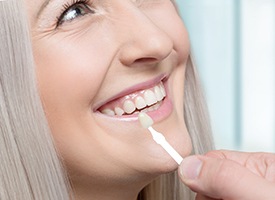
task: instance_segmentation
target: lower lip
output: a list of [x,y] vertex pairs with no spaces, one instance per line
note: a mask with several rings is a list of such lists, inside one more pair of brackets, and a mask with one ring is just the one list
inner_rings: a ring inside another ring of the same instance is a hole
[[148,115],[152,118],[155,123],[163,120],[169,116],[172,112],[173,106],[171,101],[167,96],[163,101],[160,107],[159,108],[159,109],[152,111],[147,112]]

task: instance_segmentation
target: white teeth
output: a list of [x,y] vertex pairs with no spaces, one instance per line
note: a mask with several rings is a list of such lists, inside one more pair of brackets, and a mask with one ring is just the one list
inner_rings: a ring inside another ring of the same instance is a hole
[[160,105],[160,102],[159,102],[154,105],[148,108],[148,111],[153,111],[158,109]]
[[119,107],[115,107],[115,114],[119,116],[121,116],[125,113],[124,110]]
[[152,106],[148,108],[148,111],[154,111],[154,110],[153,106]]
[[157,101],[156,95],[150,90],[146,90],[144,94],[144,98],[147,105],[150,106],[156,103]]
[[135,105],[137,109],[141,109],[147,106],[145,101],[143,97],[139,96],[137,97],[136,97],[135,101]]
[[154,110],[157,110],[159,108],[160,104],[160,102],[157,103],[153,106],[152,106]]
[[160,90],[164,97],[166,96],[166,92],[163,85],[161,83],[160,88]]
[[158,101],[161,101],[163,98],[164,97],[159,87],[157,86],[154,87],[154,92]]
[[[129,99],[125,100],[121,109],[121,105],[116,106],[111,109],[107,108],[101,111],[104,114],[111,116],[116,116],[114,115],[121,116],[125,114],[132,114],[141,112],[145,112],[157,110],[160,106],[162,101],[166,95],[166,91],[162,82],[161,83],[150,89],[144,90],[143,97],[141,93],[133,99]],[[145,107],[149,106],[149,108]]]
[[135,104],[130,100],[126,100],[123,105],[123,110],[128,114],[130,114],[136,110]]
[[148,108],[146,108],[140,111],[141,112],[148,112]]
[[101,111],[102,113],[110,116],[114,116],[115,114],[113,110],[109,109],[105,109]]

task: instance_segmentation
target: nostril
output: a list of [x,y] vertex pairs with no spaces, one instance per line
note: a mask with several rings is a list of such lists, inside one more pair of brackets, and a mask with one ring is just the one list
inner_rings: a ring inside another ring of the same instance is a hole
[[150,57],[145,58],[147,57],[143,58],[140,58],[135,60],[136,63],[154,63],[158,61],[156,58]]

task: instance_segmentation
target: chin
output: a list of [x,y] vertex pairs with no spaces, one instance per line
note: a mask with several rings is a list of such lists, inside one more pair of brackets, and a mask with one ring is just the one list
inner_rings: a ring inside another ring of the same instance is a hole
[[[192,150],[192,145],[191,140],[184,122],[183,117],[176,117],[178,113],[174,112],[173,112],[169,118],[161,123],[155,125],[154,128],[156,130],[164,135],[167,141],[183,158],[191,154]],[[156,171],[160,173],[168,173],[174,171],[178,168],[178,165],[174,159],[159,145],[155,143],[154,150],[153,152],[155,157],[158,164],[156,167]]]

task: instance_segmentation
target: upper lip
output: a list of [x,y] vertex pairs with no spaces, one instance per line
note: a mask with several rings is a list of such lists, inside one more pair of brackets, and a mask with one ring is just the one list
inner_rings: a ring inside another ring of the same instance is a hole
[[154,86],[162,81],[166,80],[168,77],[168,75],[166,74],[161,74],[154,78],[144,82],[136,84],[136,85],[130,87],[125,89],[113,96],[100,103],[94,109],[94,111],[98,110],[99,108],[105,104],[114,100],[133,93],[141,90],[145,90]]

